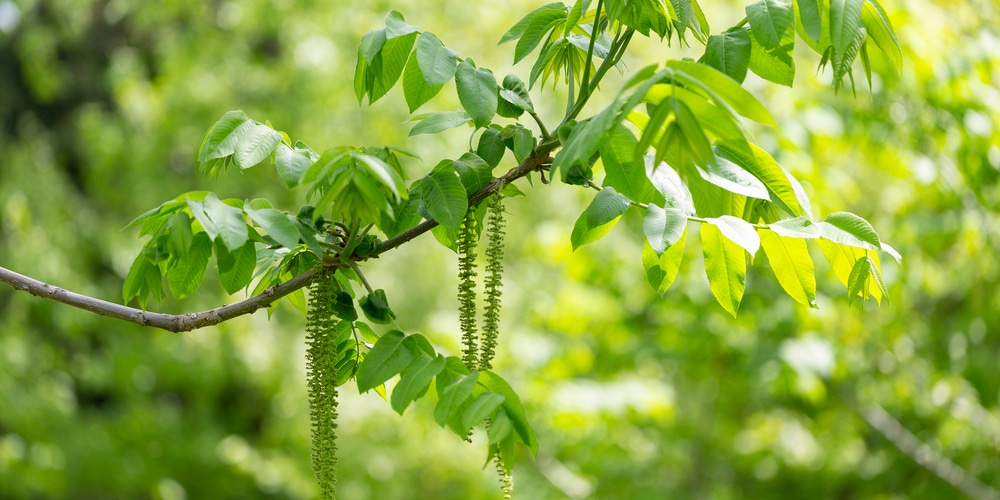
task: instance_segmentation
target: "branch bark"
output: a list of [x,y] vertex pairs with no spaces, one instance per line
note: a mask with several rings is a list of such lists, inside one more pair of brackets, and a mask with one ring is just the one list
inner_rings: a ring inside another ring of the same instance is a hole
[[[69,305],[97,314],[127,321],[144,326],[150,326],[177,333],[214,325],[264,308],[299,289],[308,286],[318,269],[311,269],[245,300],[206,311],[176,315],[145,311],[70,291],[0,267],[0,283],[8,284],[16,290],[27,292],[35,296]],[[542,143],[528,158],[469,197],[469,206],[482,201],[509,183],[543,167],[549,160],[548,153],[558,146],[558,141]],[[431,220],[425,220],[416,226],[384,242],[381,250],[373,258],[400,246],[433,228],[438,222]]]

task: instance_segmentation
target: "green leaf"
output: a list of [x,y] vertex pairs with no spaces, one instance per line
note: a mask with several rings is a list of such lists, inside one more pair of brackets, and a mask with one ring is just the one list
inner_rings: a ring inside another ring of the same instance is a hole
[[828,216],[823,223],[819,223],[822,237],[839,244],[875,250],[881,249],[880,239],[874,229],[868,221],[852,213],[846,212],[837,212]]
[[[202,217],[196,214],[191,201],[192,212],[213,239],[219,238],[230,251],[234,250],[242,246],[248,238],[248,232],[246,223],[243,218],[243,211],[220,201],[214,193],[209,193],[204,201]],[[209,224],[217,230],[217,236],[213,236],[206,225],[203,217],[209,219]]]
[[474,67],[468,59],[458,65],[456,76],[456,85],[459,99],[463,107],[472,118],[477,127],[483,127],[489,124],[491,120],[496,113],[498,104],[498,94],[497,83],[492,73],[487,70]]
[[487,185],[493,179],[492,174],[492,168],[486,162],[486,161],[472,152],[463,154],[459,159],[452,161],[452,166],[459,176],[464,186],[467,195],[471,195]]
[[412,117],[415,120],[419,120],[408,135],[411,136],[425,134],[432,134],[464,125],[473,119],[464,111],[456,111],[452,112],[434,112]]
[[533,454],[537,454],[538,444],[528,421],[520,399],[507,382],[499,376],[488,370],[480,371],[480,383],[491,391],[504,396],[503,407],[521,441],[526,445]]
[[793,59],[791,55],[792,43],[782,46],[787,48],[773,53],[768,51],[761,46],[759,41],[753,38],[749,63],[749,69],[765,80],[785,86],[792,87],[794,79],[795,68]]
[[726,163],[749,173],[762,184],[766,191],[764,196],[757,196],[746,192],[742,194],[772,201],[791,216],[805,215],[805,211],[799,202],[794,188],[787,173],[780,166],[766,151],[753,144],[749,144],[749,149],[745,151],[735,147],[731,143],[723,142],[717,144],[715,150],[720,164]]
[[754,37],[768,51],[775,51],[781,47],[783,39],[790,35],[794,29],[794,20],[793,9],[791,0],[760,0],[746,7],[746,15]]
[[678,273],[683,259],[686,240],[686,225],[678,240],[658,256],[648,241],[643,244],[642,261],[648,283],[661,295],[664,295],[675,280]]
[[617,124],[601,141],[598,148],[605,172],[604,187],[612,187],[625,196],[633,200],[644,203],[651,201],[655,189],[646,176],[644,170],[634,162],[635,150],[638,141],[629,129],[622,124]]
[[674,208],[662,208],[654,204],[649,203],[643,223],[643,228],[646,239],[657,256],[661,255],[670,247],[680,240],[686,231],[687,216],[679,210]]
[[382,384],[400,372],[410,364],[417,354],[403,343],[405,336],[403,332],[396,330],[391,330],[382,336],[367,354],[359,366],[356,378],[359,392],[363,393]]
[[455,378],[446,385],[442,383],[442,375],[448,372],[443,372],[438,377],[437,383],[439,400],[435,407],[434,414],[434,419],[439,425],[444,426],[460,410],[472,393],[477,384],[479,376],[479,371],[474,371],[466,375]]
[[401,13],[395,10],[390,10],[385,17],[384,20],[386,27],[386,36],[387,40],[417,32],[419,28],[417,27],[406,24]]
[[215,248],[220,281],[226,292],[232,295],[250,284],[256,264],[256,244],[252,241],[248,240],[243,246],[234,251],[230,252],[217,240]]
[[502,83],[502,88],[499,93],[500,98],[501,98],[514,106],[525,111],[534,112],[533,103],[531,102],[530,95],[526,86],[516,75],[508,74],[504,79]]
[[379,226],[387,238],[391,238],[411,228],[420,222],[421,218],[418,209],[421,202],[418,195],[411,195],[410,198],[392,206],[392,216],[385,212],[381,216]]
[[714,163],[710,163],[706,168],[699,168],[698,171],[702,179],[721,188],[734,193],[758,199],[770,200],[769,191],[763,182],[746,170],[722,155],[716,154]]
[[367,318],[374,323],[379,324],[389,324],[396,316],[389,306],[383,289],[377,289],[362,298],[359,302],[361,308]]
[[492,175],[492,169],[496,167],[500,162],[505,154],[506,148],[502,137],[500,131],[493,128],[487,128],[480,137],[476,153],[480,157],[490,166]]
[[329,305],[334,315],[343,320],[349,322],[356,321],[358,317],[357,311],[354,305],[354,301],[350,293],[346,290],[342,290],[337,292],[333,299]]
[[425,392],[434,378],[445,368],[445,357],[440,355],[433,357],[420,353],[401,373],[400,381],[393,390],[390,403],[392,408],[401,415],[412,402]]
[[504,34],[498,44],[503,44],[513,40],[519,39],[524,34],[532,20],[538,13],[548,10],[555,10],[553,11],[565,10],[566,6],[560,2],[556,2],[541,6],[533,10],[520,19],[520,20]]
[[678,32],[678,36],[683,39],[684,35],[686,29],[690,28],[694,34],[696,39],[704,43],[709,32],[709,28],[699,7],[695,0],[670,0],[670,4],[673,8],[674,14],[676,14],[674,25]]
[[760,248],[760,238],[754,227],[748,222],[739,218],[727,215],[724,215],[718,218],[710,218],[705,221],[710,224],[717,226],[720,231],[726,238],[735,243],[747,251],[752,259]]
[[195,235],[188,253],[182,258],[172,258],[167,270],[167,281],[170,292],[176,299],[182,299],[188,296],[196,290],[203,280],[207,265],[212,253],[212,242],[206,233],[199,232]]
[[713,35],[709,37],[705,53],[703,57],[703,62],[716,69],[738,82],[743,82],[747,73],[751,52],[751,45],[750,36],[744,28],[737,28],[718,35]]
[[227,157],[235,152],[236,143],[241,134],[255,125],[246,114],[239,110],[233,110],[225,113],[209,130],[203,140],[199,152],[199,166],[204,171],[209,161]]
[[614,219],[602,225],[594,227],[589,226],[587,222],[587,212],[585,211],[580,215],[575,224],[571,234],[571,243],[574,251],[580,247],[598,240],[607,234],[617,223],[620,219],[620,217]]
[[387,39],[386,33],[386,29],[380,29],[367,32],[362,37],[359,46],[359,54],[369,66],[375,64],[376,58],[382,50]]
[[560,4],[558,8],[541,10],[537,10],[526,25],[516,45],[514,53],[514,64],[518,63],[535,49],[549,31],[566,18],[567,12],[564,5]]
[[431,87],[439,86],[451,80],[455,74],[458,62],[458,53],[444,46],[440,40],[432,33],[424,32],[417,41],[415,51],[417,62],[426,84]]
[[502,394],[490,393],[485,393],[480,395],[465,408],[462,418],[462,427],[468,429],[482,421],[487,417],[491,415],[501,406],[505,399]]
[[898,72],[902,70],[902,56],[898,40],[888,16],[877,0],[865,0],[862,12],[862,23],[868,35],[889,59]]
[[782,220],[770,224],[769,228],[780,236],[804,239],[815,239],[820,237],[820,227],[814,224],[805,216]]
[[597,152],[602,139],[621,121],[620,112],[623,104],[617,100],[587,121],[574,126],[562,148],[553,161],[550,171],[553,177],[559,176],[565,182],[571,167],[578,165],[588,165],[591,157]]
[[280,177],[285,181],[286,185],[289,189],[293,188],[299,185],[309,168],[313,165],[314,159],[310,150],[297,148],[293,149],[283,143],[279,143],[275,152],[275,161],[276,169]]
[[443,88],[443,84],[438,84],[431,86],[427,83],[417,61],[417,56],[418,52],[414,51],[409,57],[403,75],[403,84],[404,96],[408,106],[409,112],[412,113],[417,109],[436,95]]
[[258,124],[246,132],[240,139],[236,146],[235,157],[236,164],[242,169],[248,169],[258,164],[271,155],[283,138],[281,134],[265,124]]
[[531,131],[523,127],[519,126],[514,130],[513,145],[513,152],[516,160],[520,163],[525,161],[534,149],[535,145],[535,140]]
[[864,257],[857,260],[852,268],[848,281],[848,289],[849,303],[855,297],[860,296],[863,304],[871,295],[872,274],[871,271],[873,262],[867,257]]
[[856,50],[852,55],[848,49],[856,42],[861,26],[861,11],[865,0],[830,0],[830,35],[834,50],[833,55],[833,60],[835,71],[845,63],[849,64],[856,54]]
[[701,233],[706,272],[712,293],[723,308],[732,315],[736,317],[744,291],[746,274],[746,261],[744,249],[724,236],[719,227],[713,224],[702,224]]
[[194,236],[191,227],[192,219],[184,212],[177,212],[168,218],[167,224],[169,228],[168,244],[171,254],[179,258],[183,258],[187,253],[192,243]]
[[674,60],[667,63],[668,68],[675,70],[677,78],[684,83],[692,85],[703,91],[719,105],[745,117],[763,124],[777,127],[776,123],[769,112],[754,96],[744,89],[736,82],[717,70],[707,65],[686,61]]
[[285,247],[290,249],[298,245],[301,234],[290,216],[278,210],[270,208],[260,209],[255,210],[246,203],[244,210],[256,224],[264,230],[266,234]]
[[401,199],[401,189],[405,194],[405,184],[398,172],[378,157],[369,154],[353,153],[352,157],[358,164],[383,186],[389,189],[397,201]]
[[778,236],[776,232],[762,228],[759,232],[762,247],[772,270],[779,283],[789,296],[798,302],[813,308],[817,307],[815,298],[816,288],[814,266],[805,241],[801,239]]
[[796,0],[798,7],[800,21],[807,36],[816,42],[819,42],[822,35],[823,20],[819,6],[819,0]]
[[442,162],[431,171],[421,182],[421,198],[425,204],[427,211],[433,219],[446,228],[457,231],[465,215],[468,205],[465,187],[452,166]]
[[[136,257],[123,284],[122,294],[124,303],[129,303],[133,297],[140,297],[140,307],[144,309],[149,291],[147,287],[147,273],[154,273],[159,277],[159,267],[149,261],[144,252],[140,252]],[[160,280],[156,280],[158,284]]]
[[492,419],[490,425],[487,430],[488,442],[488,446],[491,448],[502,441],[512,432],[513,426],[511,420],[504,411],[498,411]]
[[626,197],[620,194],[612,187],[608,187],[599,191],[585,212],[587,227],[594,228],[604,225],[620,217],[630,207],[630,200]]
[[666,206],[676,208],[686,215],[695,215],[696,213],[692,195],[687,186],[681,179],[677,172],[665,163],[661,161],[654,169],[654,158],[647,154],[644,158],[646,176],[654,187],[666,199]]

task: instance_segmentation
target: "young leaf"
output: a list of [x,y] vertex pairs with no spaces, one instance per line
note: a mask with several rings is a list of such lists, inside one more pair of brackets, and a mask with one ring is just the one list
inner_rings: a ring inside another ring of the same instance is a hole
[[792,4],[791,0],[760,0],[746,7],[746,15],[754,37],[758,40],[765,50],[770,51],[778,50],[781,46],[783,39],[791,34],[794,28],[794,21]]
[[507,415],[505,411],[498,411],[492,419],[489,427],[487,430],[488,442],[488,446],[492,447],[504,440],[512,431],[513,427],[511,419]]
[[644,159],[645,171],[647,177],[655,188],[666,199],[666,206],[676,208],[686,215],[695,215],[696,211],[692,195],[687,186],[680,178],[676,171],[664,162],[655,165],[653,155],[646,155]]
[[187,253],[192,243],[194,236],[191,227],[191,218],[184,212],[177,212],[168,218],[167,226],[169,227],[168,246],[171,254],[177,258],[183,258]]
[[644,170],[634,162],[635,150],[638,141],[629,129],[622,124],[617,124],[599,144],[598,149],[605,173],[603,187],[612,187],[625,196],[636,201],[646,203],[651,201],[655,189],[646,176]]
[[507,382],[491,371],[485,370],[480,372],[480,383],[489,390],[505,397],[502,406],[510,419],[517,434],[521,440],[533,454],[537,454],[538,446],[534,433],[529,424],[520,399]]
[[647,241],[657,256],[661,256],[665,250],[675,244],[685,233],[687,218],[681,211],[671,207],[664,209],[654,204],[650,203],[644,218],[643,227]]
[[513,144],[513,152],[516,160],[520,163],[524,161],[528,157],[535,146],[535,140],[533,135],[530,130],[520,126],[517,126],[514,131]]
[[404,333],[397,330],[392,330],[383,335],[367,354],[364,360],[359,366],[356,378],[359,392],[363,393],[387,381],[408,366],[417,355],[407,346],[403,344]]
[[453,167],[458,174],[465,188],[467,195],[471,195],[488,184],[492,179],[492,168],[487,164],[485,160],[473,153],[465,153],[458,159],[452,162]]
[[416,399],[427,390],[431,382],[445,367],[445,356],[438,355],[434,357],[421,353],[400,373],[400,381],[393,390],[390,403],[393,409],[400,414]]
[[405,195],[405,185],[403,180],[397,171],[379,158],[370,154],[353,153],[352,158],[375,179],[385,187],[389,189],[397,201],[401,199],[401,190]]
[[709,37],[705,53],[703,57],[703,62],[727,75],[738,82],[742,83],[746,77],[751,53],[751,41],[746,29],[739,28],[730,30],[718,35],[713,35]]
[[713,224],[702,224],[701,232],[706,272],[712,293],[725,310],[735,317],[737,313],[745,289],[746,267],[746,261],[744,249],[724,236],[718,227]]
[[589,228],[595,228],[604,225],[621,216],[630,207],[630,200],[616,191],[613,187],[609,187],[600,190],[586,210],[586,223]]
[[182,258],[173,258],[167,269],[167,277],[168,287],[172,295],[179,300],[188,296],[196,290],[203,280],[207,264],[212,254],[212,242],[206,233],[199,232],[195,235],[188,253]]
[[763,124],[777,127],[776,123],[770,113],[754,96],[744,89],[736,82],[709,66],[687,61],[674,60],[667,63],[668,68],[675,70],[678,80],[702,90],[719,105],[731,110],[738,114]]
[[304,148],[291,148],[283,143],[279,143],[275,152],[275,163],[276,169],[280,177],[285,181],[286,185],[289,189],[296,187],[300,184],[305,174],[317,158],[314,158],[311,150]]
[[329,305],[334,315],[346,322],[352,322],[358,320],[358,315],[354,305],[354,301],[350,293],[344,289],[336,293],[333,300]]
[[383,289],[377,289],[362,298],[359,302],[361,308],[367,318],[374,323],[379,324],[389,324],[396,316],[389,306]]
[[525,27],[516,45],[514,53],[514,64],[518,63],[535,49],[549,31],[551,31],[558,23],[566,18],[567,14],[565,6],[559,4],[559,8],[540,10],[536,11]]
[[[456,415],[458,411],[465,403],[470,396],[478,381],[479,371],[473,371],[470,374],[456,378],[446,385],[443,382],[440,374],[437,381],[438,393],[439,399],[434,411],[434,419],[439,425],[443,426]],[[442,375],[448,372],[441,372]]]
[[[218,237],[230,251],[234,250],[242,246],[248,238],[248,231],[246,223],[243,218],[243,211],[220,201],[214,193],[210,193],[204,200],[204,210],[203,214],[218,231]],[[199,222],[205,223],[200,217]],[[211,235],[207,227],[206,231]]]
[[224,158],[234,153],[237,139],[242,133],[255,125],[246,114],[239,110],[233,110],[225,113],[209,130],[203,140],[199,152],[199,164],[201,169],[205,170],[207,165],[211,160]]
[[865,0],[862,12],[862,23],[868,35],[889,59],[898,72],[902,70],[902,56],[898,40],[892,27],[890,19],[877,0]]
[[676,278],[683,258],[686,241],[686,226],[679,239],[658,256],[648,242],[643,243],[642,261],[647,281],[660,295],[664,295]]
[[407,135],[412,136],[424,134],[432,134],[464,125],[473,119],[464,111],[457,111],[453,112],[436,112],[415,116],[412,118],[419,121]]
[[428,214],[443,227],[457,231],[465,215],[468,205],[465,187],[452,166],[441,162],[421,182],[421,198],[424,202]]
[[722,155],[716,154],[713,163],[709,163],[706,168],[697,168],[701,178],[706,181],[730,192],[754,198],[770,201],[770,196],[767,188],[763,182],[750,173]]
[[412,113],[417,109],[436,95],[443,88],[443,84],[439,84],[431,86],[426,83],[425,78],[418,65],[417,60],[417,51],[414,51],[409,57],[403,75],[403,84],[404,96],[410,113]]
[[427,86],[434,87],[446,83],[454,77],[458,62],[458,53],[444,46],[440,40],[431,32],[423,32],[417,42],[415,51],[417,63]]
[[248,169],[258,164],[270,155],[281,142],[283,138],[281,134],[265,124],[258,124],[246,132],[240,139],[236,146],[235,157],[236,164],[242,169]]
[[503,139],[499,130],[492,128],[487,128],[480,137],[476,153],[480,157],[490,166],[491,171],[490,175],[492,176],[492,169],[498,165],[504,156],[506,149]]
[[815,299],[816,288],[814,266],[804,240],[795,238],[783,237],[771,230],[763,229],[759,233],[762,247],[772,270],[783,289],[794,299],[798,302],[813,308],[817,307]]
[[767,196],[758,198],[771,200],[787,213],[794,216],[805,215],[805,211],[799,202],[794,188],[787,174],[769,154],[758,146],[749,143],[749,151],[744,151],[728,142],[717,143],[715,150],[720,164],[727,163],[738,166],[758,179],[766,189]]
[[871,296],[872,272],[871,274],[872,262],[868,257],[864,257],[857,260],[853,266],[848,281],[848,290],[849,304],[856,297],[860,296],[862,304]]
[[502,394],[490,393],[482,393],[465,408],[462,418],[462,427],[468,429],[480,422],[493,413],[499,408],[506,398]]
[[760,238],[753,226],[745,220],[728,215],[724,215],[718,218],[707,219],[707,223],[717,226],[723,235],[730,240],[746,250],[752,259],[760,247]]
[[491,120],[496,113],[498,104],[498,94],[497,83],[492,73],[488,70],[474,67],[468,59],[459,64],[456,74],[456,85],[459,99],[463,107],[472,118],[477,127],[483,127],[489,124]]
[[508,74],[504,79],[502,83],[502,88],[499,93],[500,98],[520,109],[525,111],[534,112],[534,110],[527,87],[516,75]]
[[252,241],[248,240],[243,246],[230,253],[223,245],[217,241],[215,246],[220,282],[227,293],[234,294],[250,284],[256,263],[256,244]]
[[846,212],[837,212],[828,216],[823,223],[819,223],[822,237],[839,244],[876,250],[882,247],[878,236],[874,229],[868,221],[852,213]]
[[792,87],[794,80],[795,68],[794,61],[791,55],[792,43],[782,46],[788,48],[782,48],[775,52],[770,52],[763,48],[758,40],[752,38],[749,66],[750,70],[765,80],[781,85]]
[[504,34],[498,44],[503,44],[520,38],[524,35],[533,19],[540,13],[547,11],[563,11],[567,8],[562,2],[556,2],[541,6],[533,10],[520,19],[519,21]]
[[300,233],[290,216],[278,210],[270,208],[266,208],[255,210],[247,203],[243,209],[250,217],[253,222],[260,226],[266,233],[269,236],[283,246],[290,249],[295,247],[298,243],[300,238]]
[[800,20],[806,34],[810,38],[815,42],[819,42],[822,34],[823,21],[819,5],[819,0],[796,0],[798,8]]

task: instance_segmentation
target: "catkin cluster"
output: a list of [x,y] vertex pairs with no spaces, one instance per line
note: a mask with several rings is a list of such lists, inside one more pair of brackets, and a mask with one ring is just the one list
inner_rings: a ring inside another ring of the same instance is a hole
[[333,500],[336,496],[336,435],[337,401],[336,374],[337,348],[335,334],[337,321],[334,316],[332,306],[337,290],[337,286],[332,270],[326,269],[317,274],[310,288],[306,331],[307,353],[307,377],[312,435],[312,464],[321,492],[320,498]]
[[462,361],[470,370],[475,369],[477,355],[476,308],[476,250],[478,235],[476,218],[473,210],[469,210],[459,230],[457,243],[458,249],[459,285],[458,292],[460,328],[462,333],[463,354]]

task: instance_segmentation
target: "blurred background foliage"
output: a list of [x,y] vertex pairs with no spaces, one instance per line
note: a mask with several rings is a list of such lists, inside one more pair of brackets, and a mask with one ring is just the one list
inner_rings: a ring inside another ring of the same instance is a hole
[[[782,124],[779,132],[760,132],[757,139],[806,184],[818,216],[847,209],[867,218],[904,256],[903,266],[886,263],[892,306],[847,307],[846,293],[816,251],[820,310],[804,309],[785,296],[760,257],[753,266],[740,316],[734,321],[712,300],[696,240],[690,242],[682,274],[664,298],[645,285],[641,264],[641,221],[633,215],[607,239],[573,253],[568,240],[573,221],[593,194],[569,186],[522,186],[529,196],[510,200],[502,342],[496,366],[522,396],[541,442],[537,459],[522,458],[515,470],[515,494],[521,498],[951,498],[958,491],[901,452],[859,415],[878,404],[930,448],[988,486],[1000,490],[1000,262],[1000,5],[994,0],[885,0],[905,52],[901,76],[874,52],[873,88],[833,94],[829,72],[815,74],[818,56],[800,51],[794,89],[747,82]],[[187,190],[212,189],[224,197],[267,197],[293,213],[304,200],[264,167],[207,181],[193,167],[203,132],[227,110],[240,108],[320,150],[337,145],[405,145],[425,157],[408,165],[413,175],[466,148],[462,130],[406,142],[405,105],[398,89],[373,107],[358,107],[351,86],[357,43],[393,7],[478,64],[506,75],[512,53],[494,42],[533,3],[391,0],[369,2],[45,0],[1,0],[0,10],[0,265],[62,287],[115,301],[140,241],[122,227],[136,215]],[[301,313],[282,305],[270,320],[262,313],[191,333],[172,334],[107,319],[0,287],[0,498],[308,498],[317,493],[310,468]],[[376,395],[357,396],[349,385],[341,393],[339,489],[343,498],[495,498],[500,494],[492,468],[483,469],[483,447],[466,445],[432,423],[432,401],[421,401],[400,418]],[[425,332],[444,351],[458,352],[455,256],[426,236],[368,265],[371,280],[386,289],[404,330]],[[211,278],[194,298],[155,306],[163,312],[188,312],[232,301]],[[740,19],[743,3],[703,2],[715,32]],[[630,67],[695,52],[641,42]],[[565,97],[534,92],[543,118],[556,119]],[[446,91],[428,109],[454,110],[458,100]],[[513,70],[526,77],[529,62]]]

